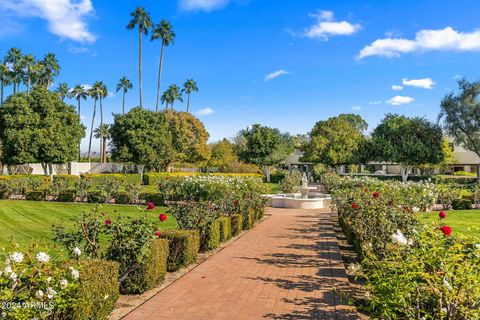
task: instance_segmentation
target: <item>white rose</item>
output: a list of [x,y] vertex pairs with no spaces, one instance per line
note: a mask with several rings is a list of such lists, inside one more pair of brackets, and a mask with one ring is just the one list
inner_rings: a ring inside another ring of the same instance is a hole
[[81,250],[77,247],[76,246],[73,250],[73,252],[78,258],[81,254]]
[[68,281],[66,279],[62,279],[60,282],[60,286],[64,289],[68,286]]
[[50,287],[48,287],[47,290],[47,297],[50,299],[54,298],[57,293],[55,290]]
[[44,294],[42,290],[38,290],[36,293],[36,297],[39,299],[43,298]]
[[74,279],[78,279],[79,277],[79,271],[73,268],[71,268],[71,274]]
[[11,266],[7,265],[4,270],[5,275],[9,275],[12,271],[12,270]]
[[36,256],[36,258],[39,262],[44,263],[46,263],[50,261],[50,257],[47,253],[43,252],[39,252]]
[[15,252],[9,255],[11,262],[16,263],[21,263],[23,261],[24,257],[23,253],[17,252]]
[[17,282],[17,274],[14,272],[12,272],[10,276],[10,279],[15,282],[16,280]]

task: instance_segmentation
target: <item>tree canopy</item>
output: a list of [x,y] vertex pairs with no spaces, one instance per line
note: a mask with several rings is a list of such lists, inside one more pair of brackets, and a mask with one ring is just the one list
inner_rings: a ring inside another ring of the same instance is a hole
[[163,112],[156,112],[135,108],[124,114],[115,114],[111,132],[112,157],[118,161],[129,162],[137,164],[146,165],[149,169],[158,171],[169,170],[172,162],[194,162],[207,160],[210,155],[210,150],[207,144],[208,134],[201,122],[191,115],[184,112],[167,111]]
[[408,173],[409,167],[425,164],[440,164],[444,159],[444,155],[442,147],[443,134],[440,126],[432,123],[426,119],[417,117],[411,118],[394,114],[387,114],[380,124],[374,130],[372,134],[373,151],[373,155],[376,160],[395,163],[399,163],[402,167],[402,175],[404,182],[408,177]]
[[42,87],[35,87],[29,95],[22,93],[10,96],[0,108],[0,138],[3,143],[2,149],[3,153],[2,162],[11,165],[39,162],[46,164],[59,164],[75,160],[77,156],[79,142],[85,134],[85,128],[80,122],[80,116],[75,112],[75,108],[64,103],[58,95]]
[[333,117],[323,121],[318,121],[314,126],[310,133],[310,141],[306,142],[302,148],[304,152],[302,159],[304,161],[319,163],[334,167],[339,165],[350,164],[358,164],[361,160],[361,152],[366,143],[363,132],[367,129],[368,125],[359,115],[349,114],[342,114],[336,117]]
[[225,138],[210,145],[211,151],[211,156],[208,162],[208,166],[213,167],[217,167],[222,171],[226,168],[232,163],[238,161],[235,151],[235,145]]

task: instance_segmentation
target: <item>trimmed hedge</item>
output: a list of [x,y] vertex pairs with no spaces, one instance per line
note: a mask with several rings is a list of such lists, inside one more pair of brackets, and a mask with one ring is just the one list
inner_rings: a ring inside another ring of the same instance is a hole
[[452,206],[453,210],[468,210],[472,209],[472,201],[467,199],[454,199],[452,202]]
[[256,210],[255,211],[255,219],[256,221],[261,220],[264,216],[265,212],[265,208],[263,207],[261,207]]
[[243,212],[243,230],[247,230],[252,228],[254,224],[255,220],[255,210],[252,208],[248,208],[247,210]]
[[214,249],[218,247],[220,243],[220,222],[219,220],[215,220],[208,226],[203,229],[201,233],[200,248],[200,252],[205,252]]
[[167,269],[167,262],[169,254],[169,244],[167,239],[152,239],[150,245],[150,252],[145,261],[120,284],[120,290],[122,293],[131,294],[142,293],[153,288],[164,280]]
[[45,192],[41,191],[33,191],[26,193],[26,200],[38,201],[42,201],[45,200]]
[[116,194],[114,199],[116,204],[130,204],[133,202],[133,198],[132,195],[126,192],[121,192],[117,194]]
[[87,196],[87,202],[90,203],[105,203],[107,199],[105,198],[107,197],[100,192],[89,192]]
[[163,180],[166,178],[177,178],[191,176],[196,175],[200,175],[200,173],[196,172],[175,172],[171,173],[167,172],[159,172],[157,173],[148,173],[144,174],[144,183],[147,185],[157,185]]
[[196,261],[200,247],[200,235],[198,231],[194,230],[166,230],[161,232],[161,238],[167,239],[169,242],[169,251],[167,265],[167,271],[172,272],[176,271],[183,267],[187,266]]
[[77,293],[80,301],[76,304],[71,313],[71,319],[79,320],[102,319],[108,319],[110,313],[114,310],[116,302],[119,296],[119,285],[118,281],[119,273],[119,266],[116,262],[101,260],[81,260],[80,281]]
[[157,206],[161,206],[165,205],[165,198],[161,195],[157,193],[143,193],[141,194],[140,194],[139,198],[146,201],[147,202],[151,202],[155,204]]
[[49,182],[51,181],[51,177],[50,176],[42,175],[0,175],[0,180],[9,180],[22,179],[29,178],[27,179],[37,180],[40,182]]
[[58,175],[54,175],[52,179],[52,183],[56,183],[59,184],[68,189],[74,189],[76,186],[77,181],[81,178],[80,177],[75,175],[64,174],[60,174]]
[[235,236],[239,234],[243,229],[243,219],[242,215],[238,214],[234,214],[236,215],[230,215],[231,223],[231,232],[232,236]]
[[90,180],[93,184],[100,183],[108,179],[108,180],[111,179],[116,180],[123,183],[139,183],[141,182],[141,178],[140,174],[82,174],[81,177],[82,179],[86,179]]
[[224,216],[217,219],[220,223],[220,241],[223,242],[224,242],[230,239],[232,235],[231,228],[231,221],[230,217],[226,216]]
[[62,192],[58,195],[56,200],[60,202],[75,202],[76,200],[76,192],[74,191],[65,191],[67,192]]

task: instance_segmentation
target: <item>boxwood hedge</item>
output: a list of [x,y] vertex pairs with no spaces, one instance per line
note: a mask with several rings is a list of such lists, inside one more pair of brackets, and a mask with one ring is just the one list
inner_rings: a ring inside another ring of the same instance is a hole
[[161,232],[161,238],[167,239],[169,242],[169,251],[167,265],[167,271],[172,272],[176,271],[196,261],[200,245],[200,236],[198,231],[194,230],[167,230]]
[[224,242],[230,239],[232,234],[231,231],[231,221],[230,217],[226,216],[224,216],[217,219],[220,223],[220,241],[223,242]]

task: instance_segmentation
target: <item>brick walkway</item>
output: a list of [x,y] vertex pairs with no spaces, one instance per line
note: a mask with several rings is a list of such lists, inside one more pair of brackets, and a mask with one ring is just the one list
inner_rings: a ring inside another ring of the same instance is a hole
[[329,214],[326,210],[268,209],[271,216],[243,236],[232,243],[149,300],[124,318],[129,320],[178,319],[343,319],[358,319],[353,307],[348,306],[337,291],[348,288],[348,284]]

